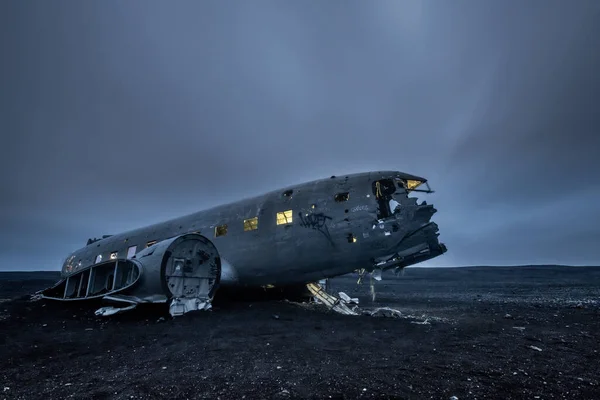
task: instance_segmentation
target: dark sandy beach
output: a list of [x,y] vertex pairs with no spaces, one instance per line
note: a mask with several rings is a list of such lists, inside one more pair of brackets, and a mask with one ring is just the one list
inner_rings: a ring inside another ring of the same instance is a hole
[[61,304],[29,300],[27,295],[52,284],[59,276],[55,273],[0,273],[0,398],[12,399],[115,398],[123,399],[188,398],[225,399],[352,398],[459,399],[600,399],[600,267],[482,267],[478,268],[408,268],[403,276],[384,275],[384,280],[376,283],[376,301],[372,302],[368,281],[359,287],[354,276],[332,279],[330,289],[358,297],[362,309],[390,306],[402,312],[399,318],[337,315],[317,305],[278,301],[233,302],[218,298],[212,311],[197,312],[173,319],[160,317],[156,308],[145,308],[110,318],[95,317],[96,304]]

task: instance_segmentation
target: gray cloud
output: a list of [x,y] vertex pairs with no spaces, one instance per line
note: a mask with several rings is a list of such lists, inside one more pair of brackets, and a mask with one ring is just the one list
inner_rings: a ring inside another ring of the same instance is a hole
[[294,183],[337,174],[378,169],[397,169],[428,177],[437,192],[428,199],[440,209],[437,219],[450,252],[430,263],[434,265],[509,263],[599,263],[597,243],[600,233],[590,221],[600,221],[599,118],[600,4],[582,0],[572,3],[551,0],[543,3],[454,1],[449,3],[396,1],[362,2],[311,1],[297,2],[122,2],[3,2],[1,102],[1,155],[0,268],[13,268],[17,258],[21,268],[58,268],[58,260],[93,236],[125,230]]

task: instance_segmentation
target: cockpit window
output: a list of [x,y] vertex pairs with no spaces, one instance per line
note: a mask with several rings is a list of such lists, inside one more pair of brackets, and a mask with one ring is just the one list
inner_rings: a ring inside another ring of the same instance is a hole
[[406,189],[411,190],[415,189],[423,183],[423,182],[416,180],[407,180],[405,184]]
[[396,179],[399,188],[404,189],[409,192],[412,191],[416,191],[430,193],[432,192],[430,188],[428,183],[418,180],[412,180]]

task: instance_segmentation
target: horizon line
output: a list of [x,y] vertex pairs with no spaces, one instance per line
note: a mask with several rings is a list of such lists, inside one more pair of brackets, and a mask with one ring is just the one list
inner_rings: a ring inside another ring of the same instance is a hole
[[[404,268],[442,268],[446,269],[453,268],[514,268],[539,267],[555,267],[578,268],[589,268],[600,267],[600,265],[594,265],[590,264],[586,265],[564,264],[521,264],[493,265],[490,264],[486,265],[470,265],[448,266],[443,266],[411,265]],[[8,269],[6,270],[0,270],[0,273],[9,272],[33,273],[40,272],[61,272],[61,270],[52,269],[44,270],[24,270]],[[392,271],[389,270],[385,272]]]

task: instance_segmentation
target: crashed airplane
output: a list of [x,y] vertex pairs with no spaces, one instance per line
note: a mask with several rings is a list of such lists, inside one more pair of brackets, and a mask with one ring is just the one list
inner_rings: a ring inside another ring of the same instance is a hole
[[80,301],[100,299],[113,305],[97,310],[97,315],[109,315],[131,309],[142,303],[168,303],[170,315],[177,316],[192,310],[208,309],[218,288],[275,287],[289,285],[305,285],[314,296],[336,311],[352,314],[339,299],[328,294],[318,282],[325,279],[357,271],[368,272],[380,277],[383,270],[399,269],[436,257],[446,252],[446,246],[438,241],[438,226],[430,220],[437,209],[425,202],[418,204],[413,192],[432,193],[426,179],[396,171],[385,171],[336,176],[289,187],[116,235],[106,235],[100,239],[89,239],[87,245],[67,256],[61,271],[61,280],[52,287],[39,292],[42,298],[60,301]]

